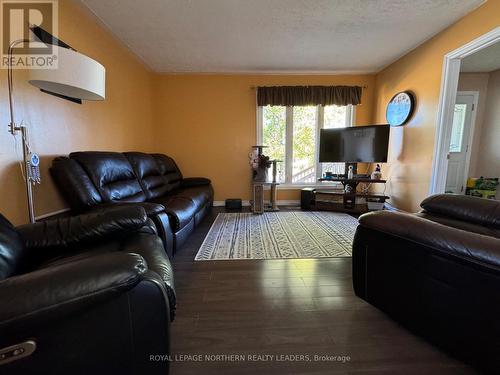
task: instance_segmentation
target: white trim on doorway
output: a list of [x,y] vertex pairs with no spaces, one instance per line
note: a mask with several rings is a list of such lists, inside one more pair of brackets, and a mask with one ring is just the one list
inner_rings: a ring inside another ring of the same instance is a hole
[[439,104],[432,171],[430,186],[429,190],[430,194],[444,193],[445,189],[447,172],[447,158],[451,135],[453,120],[454,107],[456,100],[460,69],[461,60],[470,55],[496,43],[500,42],[500,27],[498,27],[444,56],[440,100]]

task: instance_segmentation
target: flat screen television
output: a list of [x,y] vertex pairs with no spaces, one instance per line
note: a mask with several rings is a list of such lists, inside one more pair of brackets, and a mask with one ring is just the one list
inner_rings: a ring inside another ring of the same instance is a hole
[[353,163],[360,162],[373,163],[377,162],[382,163],[387,162],[390,125],[372,125],[370,126],[360,126],[344,128],[325,129],[321,129],[320,133],[319,162],[340,162]]

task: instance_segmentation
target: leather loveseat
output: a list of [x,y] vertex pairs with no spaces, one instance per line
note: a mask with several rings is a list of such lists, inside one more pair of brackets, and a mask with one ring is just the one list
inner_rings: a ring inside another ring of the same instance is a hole
[[70,153],[69,157],[58,157],[52,162],[51,172],[56,184],[74,212],[79,213],[94,209],[106,209],[111,206],[122,205],[141,205],[156,225],[170,257],[183,244],[194,229],[209,212],[213,204],[213,190],[210,180],[203,178],[183,178],[182,174],[173,159],[163,154],[149,154],[138,152],[128,152],[124,153],[112,152],[87,151]]
[[154,225],[141,207],[113,208],[102,212],[14,227],[0,214],[0,374],[7,375],[52,374],[168,374],[168,361],[155,362],[150,361],[150,354],[168,354],[170,325],[176,307],[172,269]]
[[360,217],[353,247],[353,282],[356,295],[382,310],[408,327],[461,358],[488,372],[498,373],[500,364],[500,202],[458,195],[444,194],[429,197],[421,203],[422,211],[416,214],[382,211],[366,214]]

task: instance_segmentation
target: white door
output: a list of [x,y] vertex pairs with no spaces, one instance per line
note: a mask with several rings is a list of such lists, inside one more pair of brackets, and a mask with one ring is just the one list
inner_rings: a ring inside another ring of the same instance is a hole
[[466,95],[458,94],[455,106],[454,113],[451,139],[448,156],[448,167],[445,191],[447,193],[465,194],[466,181],[468,177],[468,166],[470,158],[470,149],[471,131],[475,99],[474,95]]

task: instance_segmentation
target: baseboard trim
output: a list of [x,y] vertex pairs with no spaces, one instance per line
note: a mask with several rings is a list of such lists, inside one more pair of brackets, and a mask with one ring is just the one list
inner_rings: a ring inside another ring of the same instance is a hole
[[[300,206],[300,200],[277,200],[278,206]],[[225,201],[214,201],[213,206],[216,207],[224,207],[225,205]],[[247,207],[251,205],[249,200],[243,200],[242,202],[242,206]],[[267,203],[270,201],[264,201]]]
[[278,206],[300,206],[300,200],[278,200]]
[[40,220],[48,218],[70,211],[70,208],[66,208],[59,210],[55,211],[40,215],[35,217],[35,220]]

